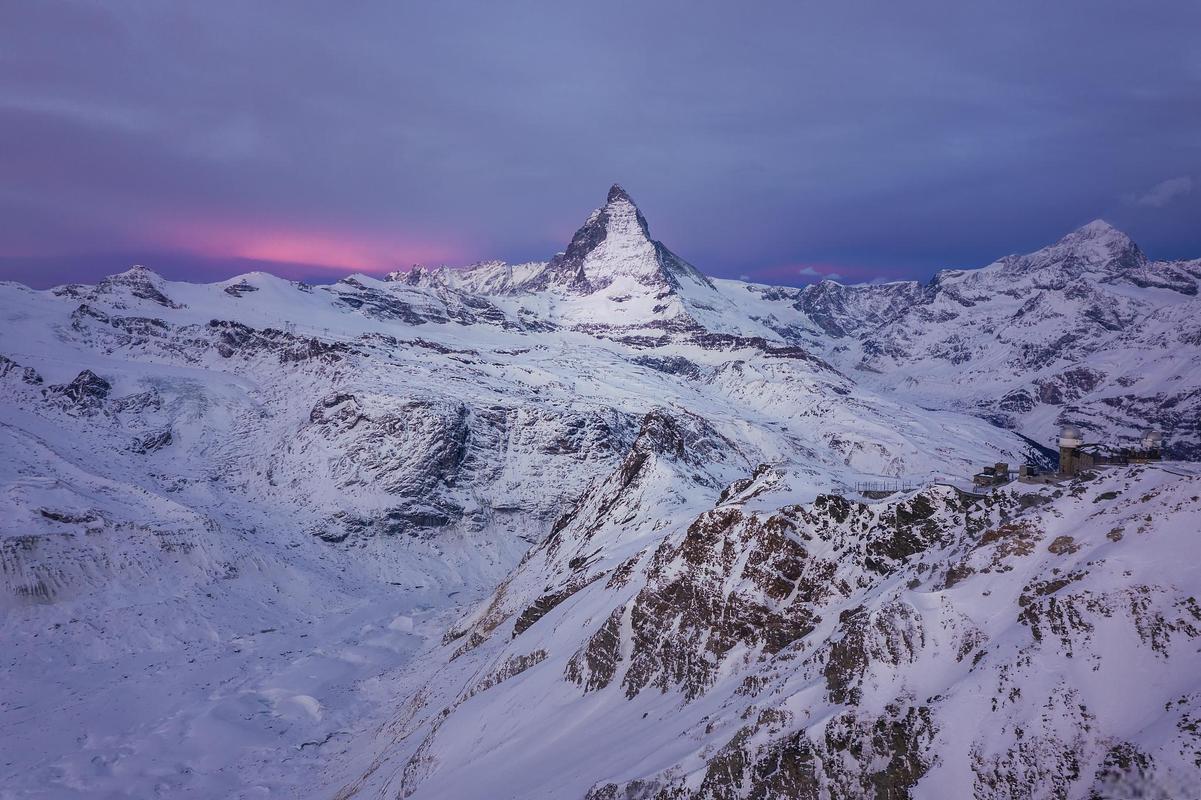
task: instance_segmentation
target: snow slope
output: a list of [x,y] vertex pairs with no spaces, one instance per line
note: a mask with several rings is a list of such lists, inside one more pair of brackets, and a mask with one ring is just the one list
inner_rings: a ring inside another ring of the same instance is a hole
[[355,277],[331,287],[305,287],[259,274],[209,286],[172,283],[140,268],[93,286],[38,293],[12,284],[0,288],[6,363],[0,412],[3,593],[5,759],[2,785],[18,797],[168,796],[188,792],[204,797],[296,796],[343,776],[338,752],[385,707],[370,692],[374,682],[440,636],[446,613],[490,590],[589,486],[624,458],[649,410],[703,414],[737,450],[741,467],[787,458],[804,463],[815,491],[860,480],[965,473],[978,461],[1017,460],[1024,444],[978,420],[933,417],[863,391],[821,362],[795,351],[728,339],[714,349],[693,342],[648,349],[559,328],[536,327],[444,292]]
[[[820,692],[828,655],[860,608],[933,631],[936,575],[964,559],[965,586],[1064,569],[1036,548],[986,572],[976,536],[1008,515],[1034,514],[1047,535],[1081,514],[1078,496],[965,502],[947,488],[872,507],[842,501],[858,482],[960,483],[983,463],[1022,461],[1030,444],[995,421],[1045,440],[1056,419],[1104,408],[1085,422],[1109,436],[1162,422],[1183,452],[1189,444],[1189,346],[1194,262],[1157,266],[1111,230],[1092,227],[1053,250],[971,272],[944,273],[930,286],[776,288],[706,278],[656,240],[628,193],[615,186],[561,254],[545,263],[355,276],[315,287],[256,272],[207,286],[167,280],[140,266],[100,282],[41,291],[0,282],[0,635],[5,643],[0,681],[0,797],[295,797],[364,796],[598,796],[791,796],[798,788],[754,781],[783,736],[818,760],[830,758],[808,717],[840,718],[852,738],[879,724],[914,735],[897,791],[918,791],[942,772],[934,740],[961,743],[962,715],[976,713],[953,668],[919,685],[952,698],[941,704],[880,691],[866,706]],[[1160,615],[1178,642],[1138,668],[1161,669],[1180,709],[1153,722],[1171,727],[1197,707],[1180,675],[1193,667],[1184,599],[1196,584],[1182,559],[1141,605]],[[1121,478],[1122,512],[1174,519],[1143,569],[1191,546],[1172,531],[1189,524],[1194,478],[1151,469]],[[988,586],[960,609],[990,641],[1015,642],[1035,627],[998,627],[1027,585]],[[1165,754],[1185,741],[1165,728],[1160,738],[1108,726],[1106,735],[1154,758],[1156,780],[1176,780],[1183,762]],[[797,662],[760,685],[781,713],[733,743],[767,668]],[[1082,766],[1074,793],[1095,776],[1101,734],[1063,745]],[[900,535],[904,505],[935,508],[938,532]],[[1077,335],[1041,361],[1018,356],[1060,329]],[[1012,675],[1022,660],[1007,648],[987,657],[987,676]],[[982,751],[998,777],[1029,767],[1029,758]],[[1039,401],[1015,413],[995,397],[1034,385]],[[740,778],[709,777],[718,750],[742,765]],[[969,358],[957,362],[930,355],[958,335]],[[854,797],[850,774],[830,767],[822,780]],[[1028,727],[1034,707],[1022,701],[1005,724]],[[1102,380],[1054,383],[1054,375],[1103,372]],[[950,645],[930,633],[922,666]],[[906,666],[887,685],[916,681]],[[1091,509],[1081,535],[1098,536]],[[1137,569],[1114,584],[1136,589]],[[1026,299],[1003,293],[1019,279]],[[1039,683],[1030,704],[1053,692]]]
[[[675,437],[705,437],[695,424],[668,429],[649,419],[642,436],[655,453],[627,483],[629,461],[555,534],[533,551],[476,614],[453,627],[434,657],[442,663],[379,735],[371,768],[339,796],[586,798],[898,797],[1079,798],[1189,797],[1200,775],[1201,609],[1196,600],[1201,475],[1156,467],[1123,468],[1056,487],[1016,486],[979,499],[939,486],[868,505],[830,495],[794,505],[795,476],[789,468],[762,470],[704,509],[706,475],[688,484],[689,459],[671,456]],[[664,505],[646,505],[643,490],[661,483],[673,488]]]

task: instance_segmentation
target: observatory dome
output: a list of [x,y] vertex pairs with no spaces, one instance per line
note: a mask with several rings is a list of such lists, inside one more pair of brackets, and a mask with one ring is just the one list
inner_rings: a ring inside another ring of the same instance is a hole
[[1074,425],[1069,424],[1062,426],[1060,434],[1059,443],[1060,447],[1079,447],[1083,442],[1083,436],[1080,428]]

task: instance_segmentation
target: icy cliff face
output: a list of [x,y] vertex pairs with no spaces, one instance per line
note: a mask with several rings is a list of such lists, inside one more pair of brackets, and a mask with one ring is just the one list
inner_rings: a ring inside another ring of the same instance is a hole
[[[972,271],[943,272],[929,285],[769,287],[706,278],[656,240],[631,197],[617,186],[559,256],[546,263],[425,269],[311,286],[255,272],[210,286],[168,281],[142,266],[100,282],[39,291],[0,282],[0,635],[6,643],[0,690],[14,732],[5,786],[56,797],[166,793],[235,796],[252,784],[284,796],[354,795],[494,796],[725,797],[885,792],[916,796],[935,779],[998,798],[1050,762],[1070,797],[1117,779],[1171,787],[1186,760],[1197,700],[1181,675],[1195,671],[1189,575],[1158,567],[1190,546],[1174,532],[1195,512],[1196,479],[1151,469],[980,500],[935,487],[872,506],[849,500],[856,482],[958,482],[986,462],[1021,463],[1029,446],[1011,428],[1046,442],[1056,421],[1072,419],[1103,438],[1158,424],[1185,456],[1196,443],[1197,262],[1151,263],[1120,233],[1094,223],[1048,249]],[[1100,699],[1100,679],[1125,681],[1135,668],[1161,675],[1143,707],[1169,710],[1124,728]],[[984,703],[1005,735],[985,741],[965,723]],[[1070,675],[1079,699],[1046,682],[1046,674]],[[404,709],[377,741],[371,733],[396,707]],[[581,761],[570,775],[545,765]]]

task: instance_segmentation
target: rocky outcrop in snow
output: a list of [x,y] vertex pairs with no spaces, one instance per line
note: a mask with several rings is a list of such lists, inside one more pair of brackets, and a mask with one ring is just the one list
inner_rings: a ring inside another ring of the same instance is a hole
[[[15,697],[17,789],[232,795],[249,779],[287,797],[348,777],[344,796],[785,797],[927,797],[937,785],[974,797],[1081,797],[1173,793],[1197,758],[1195,542],[1198,478],[1153,468],[1109,472],[1067,484],[975,496],[931,484],[962,479],[984,463],[1020,463],[1029,444],[1010,429],[1047,443],[1057,423],[1073,420],[1099,439],[1126,436],[1149,424],[1167,430],[1175,455],[1195,455],[1198,429],[1196,262],[1154,263],[1112,227],[1093,223],[1049,248],[979,269],[941,272],[930,285],[767,287],[705,278],[657,241],[628,193],[616,186],[560,255],[545,263],[411,271],[314,287],[256,272],[210,286],[168,281],[146,269],[46,292],[0,283],[0,503],[0,594],[6,699]],[[872,505],[850,499],[855,482],[885,480],[928,487]],[[377,747],[362,731],[394,707]],[[155,753],[190,753],[167,775]],[[258,743],[211,755],[197,750],[224,741]],[[84,743],[52,735],[86,727]],[[273,768],[282,742],[294,756]],[[232,766],[195,770],[206,757]]]
[[[1186,566],[1166,569],[1152,553],[1193,552],[1201,507],[1198,480],[1149,467],[1090,475],[1061,487],[1020,487],[980,499],[939,487],[874,506],[825,495],[810,503],[754,512],[736,501],[702,513],[689,523],[656,514],[659,531],[619,554],[598,534],[587,535],[588,564],[531,558],[501,588],[509,597],[523,585],[571,583],[569,594],[541,600],[536,619],[504,613],[504,600],[489,601],[490,630],[513,632],[455,650],[454,673],[469,677],[456,698],[427,687],[421,707],[431,723],[414,725],[392,747],[409,756],[400,786],[405,797],[485,796],[469,775],[489,774],[488,793],[517,797],[535,791],[596,798],[1023,797],[1178,797],[1195,778],[1201,746],[1193,714],[1201,614]],[[777,474],[774,489],[755,497],[757,509],[786,494],[789,474]],[[582,523],[571,521],[557,536],[571,539]],[[524,709],[518,725],[505,718],[513,709]]]

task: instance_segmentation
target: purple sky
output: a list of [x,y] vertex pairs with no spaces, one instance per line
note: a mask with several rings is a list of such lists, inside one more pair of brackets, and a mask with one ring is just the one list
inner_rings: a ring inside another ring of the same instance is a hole
[[539,3],[235,1],[175,2],[9,2],[0,16],[0,276],[41,286],[99,277],[140,261],[170,276],[212,280],[258,268],[311,279],[425,263],[546,259],[562,246],[615,180],[638,200],[656,236],[708,274],[798,285],[832,273],[848,280],[928,276],[937,268],[981,265],[1009,252],[1031,250],[1098,216],[1129,232],[1153,258],[1201,256],[1201,2],[1078,0],[993,3],[655,2]]

